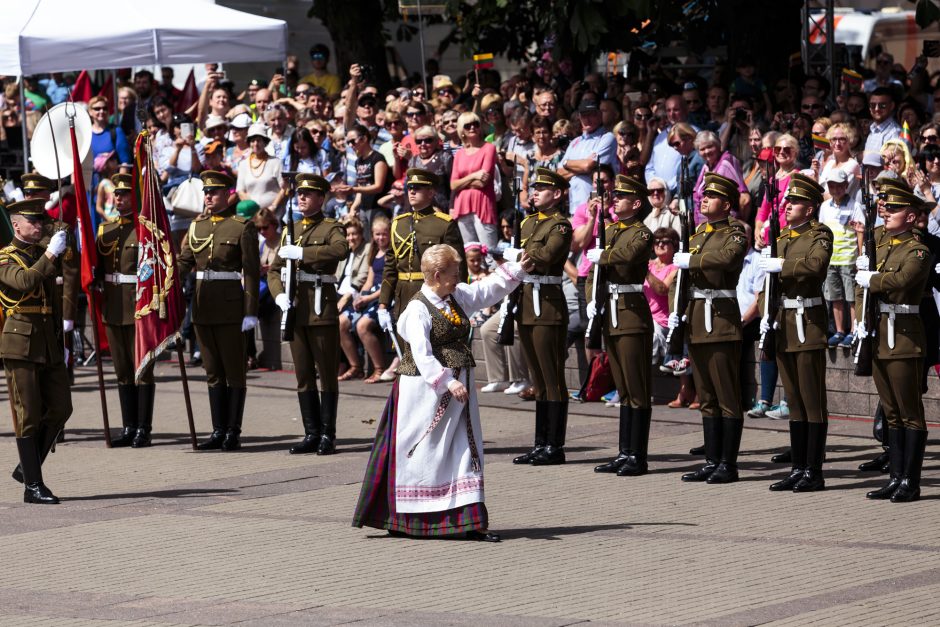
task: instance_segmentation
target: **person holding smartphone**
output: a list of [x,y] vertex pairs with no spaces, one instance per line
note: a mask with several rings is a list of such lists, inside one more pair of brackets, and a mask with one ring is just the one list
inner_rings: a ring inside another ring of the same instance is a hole
[[200,173],[203,169],[204,149],[202,145],[195,141],[195,127],[192,119],[187,114],[174,114],[171,124],[172,133],[174,138],[173,143],[165,147],[160,156],[159,163],[161,174],[161,179],[164,183],[163,192],[167,194],[184,181]]

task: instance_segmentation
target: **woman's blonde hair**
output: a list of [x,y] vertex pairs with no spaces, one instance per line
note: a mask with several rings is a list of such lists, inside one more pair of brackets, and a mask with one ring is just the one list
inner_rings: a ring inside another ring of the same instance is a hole
[[913,163],[913,159],[907,145],[903,140],[897,139],[890,139],[885,142],[882,147],[880,153],[883,162],[889,160],[894,156],[900,154],[903,161],[903,170],[897,174],[901,176],[905,176]]
[[423,254],[421,260],[421,270],[424,275],[426,282],[432,280],[435,272],[442,271],[453,265],[461,263],[461,258],[457,250],[447,244],[440,244],[429,247]]
[[667,137],[667,141],[672,141],[676,139],[686,139],[695,138],[697,134],[696,130],[690,125],[684,122],[680,122],[673,125],[673,126],[668,133]]
[[845,134],[847,141],[847,146],[849,150],[855,145],[858,139],[858,134],[854,126],[854,125],[841,122],[829,127],[826,133],[826,137],[831,140],[833,134],[837,131],[841,131]]
[[470,122],[476,122],[481,125],[481,132],[482,130],[482,124],[478,115],[472,112],[465,112],[460,114],[457,121],[457,132],[462,142],[465,140],[464,125]]
[[775,139],[774,146],[782,144],[786,145],[792,148],[797,151],[799,150],[799,143],[797,139],[792,135],[788,133],[782,133]]

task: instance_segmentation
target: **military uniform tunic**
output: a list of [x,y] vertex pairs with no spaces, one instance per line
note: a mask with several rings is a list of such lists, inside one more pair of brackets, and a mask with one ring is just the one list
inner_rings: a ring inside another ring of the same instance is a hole
[[[102,314],[117,379],[120,385],[135,385],[135,325],[138,253],[138,242],[134,219],[122,218],[99,226],[97,244],[100,265],[104,273]],[[142,376],[140,384],[153,384],[152,365]]]
[[[905,313],[906,307],[920,304],[931,271],[929,249],[916,239],[912,230],[898,235],[876,234],[876,268],[879,273],[870,277],[869,298],[874,297],[881,307],[894,308],[894,319],[892,323],[890,312],[880,312],[873,357],[873,377],[890,427],[922,430],[926,429],[921,389],[921,381],[924,355],[925,335],[922,321],[918,313]],[[857,288],[856,303],[862,303],[861,288]],[[893,348],[889,343],[893,325]],[[860,307],[857,314],[860,318],[863,313]]]
[[566,401],[568,397],[564,374],[568,312],[567,304],[562,287],[562,276],[572,240],[571,224],[555,207],[546,213],[533,214],[524,219],[521,225],[521,246],[534,263],[534,268],[524,282],[517,312],[520,339],[533,381],[537,401]]
[[648,301],[642,289],[647,274],[652,247],[652,233],[637,216],[609,225],[606,229],[607,246],[601,255],[598,265],[605,268],[608,284],[632,290],[614,295],[612,290],[606,308],[603,331],[613,378],[623,405],[638,408],[650,408],[652,367],[651,360],[638,357],[652,354],[653,334],[653,322]]
[[693,363],[693,374],[703,416],[710,417],[724,416],[735,419],[742,419],[740,385],[740,356],[742,340],[741,317],[736,295],[736,288],[748,247],[743,224],[733,219],[725,219],[700,225],[690,239],[690,254],[689,273],[692,296],[687,310],[690,358]]
[[[776,333],[776,357],[789,405],[791,421],[827,422],[828,416],[826,385],[826,354],[828,334],[828,315],[822,291],[832,252],[833,234],[827,226],[813,220],[799,226],[785,229],[777,240],[778,255],[784,258],[780,279],[781,309],[774,315],[779,327]],[[804,303],[803,311],[792,307],[800,302]],[[800,341],[799,323],[803,327],[803,341]]]
[[[316,391],[316,375],[318,371],[322,391],[337,391],[338,358],[340,353],[336,286],[333,282],[323,283],[324,280],[333,280],[338,264],[349,255],[343,224],[318,212],[316,216],[304,219],[295,224],[295,233],[292,244],[303,248],[303,257],[297,264],[295,308],[297,308],[294,337],[290,344],[299,392]],[[272,297],[276,297],[285,290],[281,275],[282,268],[287,268],[287,262],[278,256],[268,273],[267,278]],[[319,315],[317,311],[317,298],[316,277],[321,277]],[[282,237],[282,245],[287,243],[288,234],[286,228]]]
[[61,271],[61,262],[49,260],[42,245],[32,245],[15,238],[9,245],[0,250],[0,296],[4,317],[0,348],[7,384],[15,409],[15,431],[18,438],[38,436],[41,428],[48,433],[58,433],[71,415],[72,409],[69,383],[62,342],[62,304],[55,296],[55,275]]
[[[464,244],[456,222],[447,214],[436,210],[432,205],[418,211],[403,213],[393,219],[390,234],[390,246],[386,254],[379,300],[380,304],[390,309],[394,300],[394,318],[398,317],[412,298],[422,287],[424,280],[421,270],[421,256],[429,247],[439,244],[448,244],[456,249],[463,260],[464,256]],[[460,280],[465,280],[467,276],[466,264],[462,260],[460,270]]]
[[[193,269],[198,273],[193,301],[192,317],[209,385],[245,388],[247,364],[244,333],[240,331],[244,316],[257,316],[260,273],[260,257],[257,232],[253,224],[245,218],[234,214],[234,209],[226,209],[219,213],[197,218],[191,224],[178,260],[182,279]],[[233,277],[241,272],[241,280]]]

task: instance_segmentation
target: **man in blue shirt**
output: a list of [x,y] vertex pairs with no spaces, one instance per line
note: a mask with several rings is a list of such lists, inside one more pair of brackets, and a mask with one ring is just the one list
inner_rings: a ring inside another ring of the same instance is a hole
[[619,170],[616,153],[616,140],[613,134],[601,126],[602,118],[599,106],[600,99],[592,92],[588,92],[583,95],[578,111],[583,134],[571,142],[562,159],[559,173],[569,181],[569,214],[573,214],[574,210],[588,200],[593,187],[592,176],[596,163],[596,158],[612,167],[615,172]]

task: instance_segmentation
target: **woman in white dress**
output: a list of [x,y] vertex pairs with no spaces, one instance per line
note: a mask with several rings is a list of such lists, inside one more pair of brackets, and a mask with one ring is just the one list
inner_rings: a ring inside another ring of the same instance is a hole
[[505,263],[486,279],[468,285],[459,281],[460,255],[450,245],[432,245],[422,256],[421,268],[426,282],[398,319],[397,330],[404,342],[399,376],[394,385],[379,424],[353,522],[356,527],[368,526],[388,530],[390,535],[425,537],[460,536],[474,540],[499,541],[498,535],[488,532],[488,517],[484,501],[482,436],[474,377],[474,363],[469,344],[470,323],[467,312],[494,305],[517,286],[532,263],[525,254],[517,263]]

